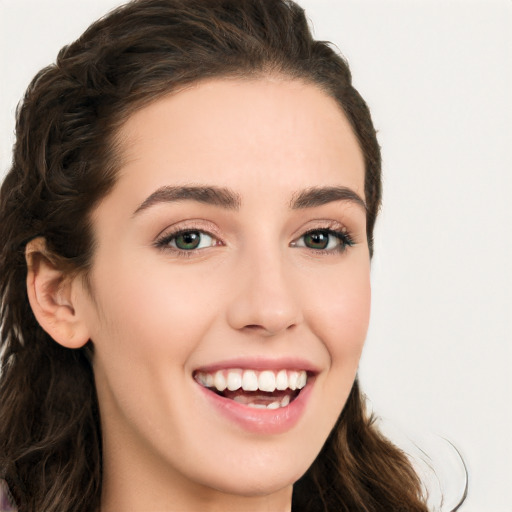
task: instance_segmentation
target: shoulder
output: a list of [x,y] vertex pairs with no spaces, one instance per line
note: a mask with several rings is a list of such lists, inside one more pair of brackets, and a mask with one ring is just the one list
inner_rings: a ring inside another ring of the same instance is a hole
[[17,508],[15,505],[10,492],[7,484],[4,479],[0,479],[0,512],[17,512]]

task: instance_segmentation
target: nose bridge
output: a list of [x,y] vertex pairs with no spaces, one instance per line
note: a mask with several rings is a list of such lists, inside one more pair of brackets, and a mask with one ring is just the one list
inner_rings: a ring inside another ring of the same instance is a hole
[[274,243],[269,245],[259,244],[247,248],[245,253],[240,255],[240,259],[233,274],[236,290],[228,312],[228,321],[233,328],[255,330],[266,336],[273,335],[297,325],[302,319],[299,301],[294,289],[289,263],[286,259],[285,254],[286,249]]

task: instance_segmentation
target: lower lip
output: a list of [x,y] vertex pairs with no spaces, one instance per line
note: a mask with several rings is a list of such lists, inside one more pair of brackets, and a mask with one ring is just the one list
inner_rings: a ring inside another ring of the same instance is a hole
[[308,383],[300,392],[296,398],[287,406],[276,409],[260,409],[251,407],[220,396],[207,388],[197,384],[205,397],[220,413],[230,421],[235,423],[247,431],[262,434],[278,434],[283,433],[293,428],[298,422],[303,414],[310,397],[314,378],[308,378]]

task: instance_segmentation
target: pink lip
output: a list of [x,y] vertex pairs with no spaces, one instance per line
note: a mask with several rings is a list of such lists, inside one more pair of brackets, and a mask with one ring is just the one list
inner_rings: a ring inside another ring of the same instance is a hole
[[292,370],[306,370],[310,374],[316,375],[320,371],[317,367],[308,361],[300,358],[283,358],[275,359],[247,357],[245,358],[237,358],[225,360],[197,368],[194,372],[198,371],[211,373],[218,370],[239,368],[244,369],[261,370],[271,370],[278,371],[283,369]]
[[300,419],[306,407],[311,393],[312,383],[308,382],[305,388],[303,388],[299,394],[288,406],[277,409],[270,410],[266,409],[255,409],[218,395],[209,389],[202,386],[198,385],[203,394],[212,405],[223,415],[229,420],[234,422],[247,431],[262,434],[281,434],[291,429]]

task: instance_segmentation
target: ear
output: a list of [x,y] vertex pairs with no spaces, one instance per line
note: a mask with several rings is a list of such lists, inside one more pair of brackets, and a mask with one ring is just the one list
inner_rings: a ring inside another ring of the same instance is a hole
[[27,244],[25,254],[28,269],[27,276],[27,291],[30,304],[36,318],[41,327],[57,342],[67,348],[79,348],[85,345],[89,340],[89,333],[85,323],[74,306],[77,288],[84,288],[78,285],[79,277],[70,274],[64,270],[58,268],[57,259],[52,256],[47,249],[45,238],[36,238]]

